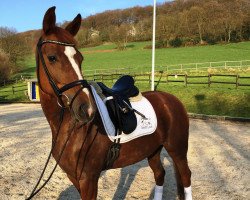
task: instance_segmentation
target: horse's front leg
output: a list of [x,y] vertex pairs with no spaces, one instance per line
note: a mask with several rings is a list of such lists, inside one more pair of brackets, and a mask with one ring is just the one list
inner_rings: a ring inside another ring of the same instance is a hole
[[79,181],[80,191],[81,199],[84,200],[96,200],[97,196],[98,186],[98,178],[100,177],[94,176],[85,176],[84,179],[83,179]]

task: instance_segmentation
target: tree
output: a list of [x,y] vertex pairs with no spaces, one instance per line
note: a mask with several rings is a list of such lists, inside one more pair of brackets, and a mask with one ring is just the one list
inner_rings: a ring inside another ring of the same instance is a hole
[[123,24],[120,26],[113,26],[111,30],[110,31],[110,40],[118,46],[116,47],[120,50],[122,50],[126,49],[127,44],[129,35],[130,26],[128,25]]
[[225,33],[225,41],[227,41],[229,43],[231,40],[232,33],[237,30],[237,28],[241,27],[243,24],[243,16],[239,9],[237,2],[229,1],[231,2],[227,2],[223,3],[223,12],[224,10],[223,16],[224,16],[222,20],[223,20],[223,25]]
[[179,22],[178,24],[179,19],[178,15],[173,15],[161,15],[158,17],[157,24],[157,36],[158,40],[163,42],[167,47],[169,47],[169,43],[171,39],[172,40],[178,37],[180,33],[180,29]]
[[203,40],[204,28],[206,24],[205,11],[202,7],[196,6],[194,6],[190,8],[189,13],[189,23],[191,27],[193,23],[195,25],[192,31],[194,32],[192,33],[198,32],[195,30],[198,30],[199,40],[200,40],[200,44],[203,44],[204,42]]
[[22,35],[17,34],[16,30],[14,29],[9,28],[5,27],[0,27],[0,48],[9,56],[9,60],[13,65],[17,66],[19,61],[23,60],[25,56],[29,54],[31,51],[31,49],[29,45],[27,44],[25,39],[20,36]]
[[89,30],[86,28],[81,28],[78,32],[76,36],[77,44],[78,42],[78,47],[82,48],[82,47],[86,46],[89,42],[90,36]]
[[224,14],[222,5],[217,2],[219,1],[212,0],[207,2],[203,5],[205,11],[206,25],[204,29],[206,37],[207,42],[210,43],[216,43],[216,41],[221,40],[224,33],[223,22]]
[[10,77],[13,71],[13,67],[10,62],[9,59],[8,55],[1,49],[0,50],[0,82],[5,81],[3,80],[8,80]]
[[135,28],[137,32],[135,39],[136,37],[136,41],[146,41],[151,40],[152,36],[152,19],[145,18],[147,19],[144,19],[140,21],[135,25]]

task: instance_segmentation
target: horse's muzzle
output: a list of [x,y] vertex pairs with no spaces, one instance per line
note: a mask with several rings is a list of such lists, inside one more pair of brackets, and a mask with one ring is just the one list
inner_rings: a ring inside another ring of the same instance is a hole
[[74,105],[73,103],[72,109],[74,116],[77,121],[82,123],[85,124],[89,122],[93,119],[94,115],[91,110],[92,110],[90,105],[87,102],[86,104],[82,104],[78,105],[80,104]]

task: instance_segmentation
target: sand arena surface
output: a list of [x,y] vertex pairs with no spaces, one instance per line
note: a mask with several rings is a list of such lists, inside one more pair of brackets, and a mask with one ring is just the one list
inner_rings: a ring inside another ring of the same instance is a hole
[[[250,199],[250,154],[249,150],[250,146],[250,123],[237,123],[218,121],[212,121],[194,120],[190,119],[190,134],[188,158],[190,167],[192,172],[192,179],[193,197],[197,200],[208,200],[212,199],[225,200],[241,200]],[[51,135],[49,127],[39,104],[9,104],[0,106],[0,200],[14,200],[25,199],[33,188],[42,170],[48,154],[50,150],[51,140]],[[144,200],[153,198],[153,194],[154,180],[152,171],[148,166],[147,161],[144,160],[136,164],[122,169],[110,170],[102,173],[99,182],[99,186],[98,199],[103,200],[137,199]],[[57,199],[64,200],[69,199],[76,200],[80,199],[79,194],[59,167],[49,183],[34,199]],[[174,173],[171,160],[165,150],[162,153],[162,159],[166,172],[164,188],[164,195],[163,199],[167,199],[171,200],[176,199],[176,191]],[[54,159],[50,164],[50,172],[54,163]]]

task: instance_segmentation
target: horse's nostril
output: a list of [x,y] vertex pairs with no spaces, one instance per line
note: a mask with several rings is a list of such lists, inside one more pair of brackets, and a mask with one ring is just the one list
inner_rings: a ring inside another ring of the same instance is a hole
[[89,106],[86,104],[81,104],[79,108],[80,113],[81,112],[84,112],[86,114]]
[[73,104],[72,110],[74,114],[76,120],[80,122],[88,122],[92,117],[92,116],[89,111],[91,107],[90,106],[88,103],[83,103],[85,104],[76,105],[78,104]]

